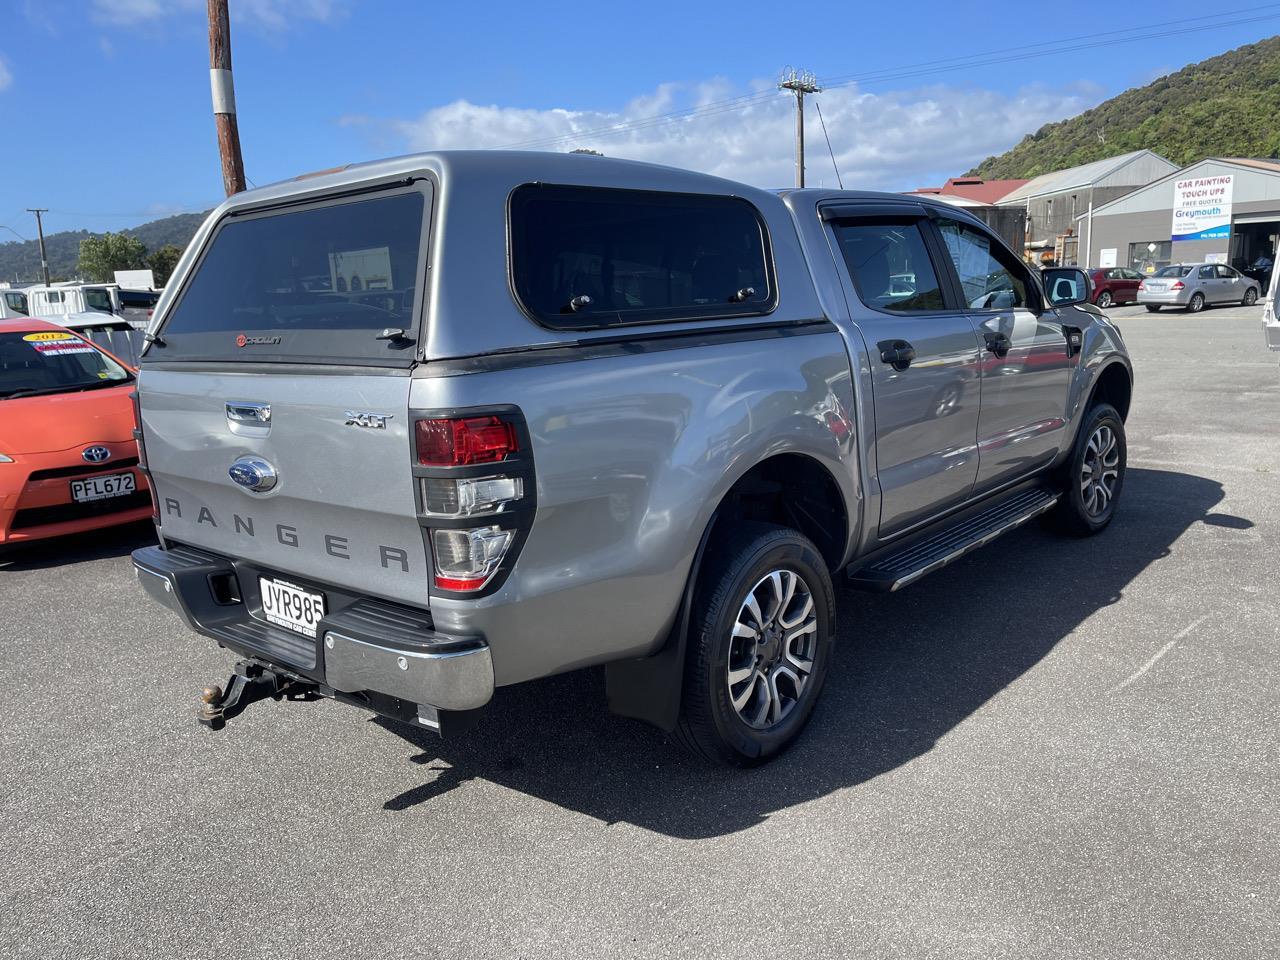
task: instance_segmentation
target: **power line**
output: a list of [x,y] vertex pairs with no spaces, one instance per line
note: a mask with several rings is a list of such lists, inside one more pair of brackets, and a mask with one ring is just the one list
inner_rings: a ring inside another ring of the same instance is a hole
[[[836,76],[827,85],[828,89],[914,78],[951,72],[971,67],[1022,61],[1185,34],[1187,25],[1210,21],[1218,21],[1201,25],[1198,30],[1222,29],[1275,19],[1277,14],[1223,21],[1224,17],[1280,8],[1280,3],[1273,3],[1181,19],[1177,27],[1161,31],[1140,27],[1092,33],[1055,41],[1045,41],[954,57],[916,63],[905,67],[853,75]],[[497,149],[553,147],[581,140],[616,136],[683,120],[702,119],[760,104],[777,96],[775,91],[764,91],[665,113],[573,132],[501,145]]]

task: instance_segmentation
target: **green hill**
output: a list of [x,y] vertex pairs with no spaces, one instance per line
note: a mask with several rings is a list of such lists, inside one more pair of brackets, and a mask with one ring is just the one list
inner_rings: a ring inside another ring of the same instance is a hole
[[[184,249],[207,213],[190,213],[167,217],[121,231],[142,241],[150,252],[166,244],[173,244]],[[15,241],[0,243],[0,281],[38,281],[40,277],[40,264],[38,243],[32,240],[25,242]],[[46,247],[51,277],[56,280],[76,278],[80,241],[92,235],[88,230],[46,233]]]
[[1022,140],[1011,151],[986,159],[966,175],[987,178],[1026,178],[1147,147],[1182,167],[1209,156],[1280,157],[1280,39],[1279,35],[1184,68],[1140,88],[1131,89],[1071,119],[1047,125]]

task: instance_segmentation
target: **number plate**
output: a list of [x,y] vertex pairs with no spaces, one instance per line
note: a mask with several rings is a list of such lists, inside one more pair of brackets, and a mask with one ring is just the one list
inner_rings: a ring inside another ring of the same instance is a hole
[[263,615],[270,622],[311,638],[316,638],[318,623],[325,613],[325,599],[323,594],[310,592],[288,582],[260,576],[260,590]]
[[123,473],[72,480],[70,486],[72,499],[76,502],[86,502],[128,495],[136,491],[135,476],[131,473]]

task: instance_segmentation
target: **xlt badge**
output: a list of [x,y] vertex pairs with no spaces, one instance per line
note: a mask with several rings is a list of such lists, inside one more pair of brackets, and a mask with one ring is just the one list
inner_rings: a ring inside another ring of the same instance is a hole
[[386,429],[387,421],[391,419],[393,415],[347,410],[344,414],[346,418],[345,425],[377,429]]

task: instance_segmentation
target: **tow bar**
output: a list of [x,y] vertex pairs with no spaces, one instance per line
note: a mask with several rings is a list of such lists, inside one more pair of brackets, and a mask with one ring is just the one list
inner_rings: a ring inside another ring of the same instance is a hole
[[258,663],[242,660],[237,663],[224,691],[218,686],[205,687],[201,694],[197,717],[199,723],[215,731],[225,728],[226,721],[238,715],[251,704],[269,698],[273,700],[308,701],[320,699],[321,695],[313,685],[279,675]]

